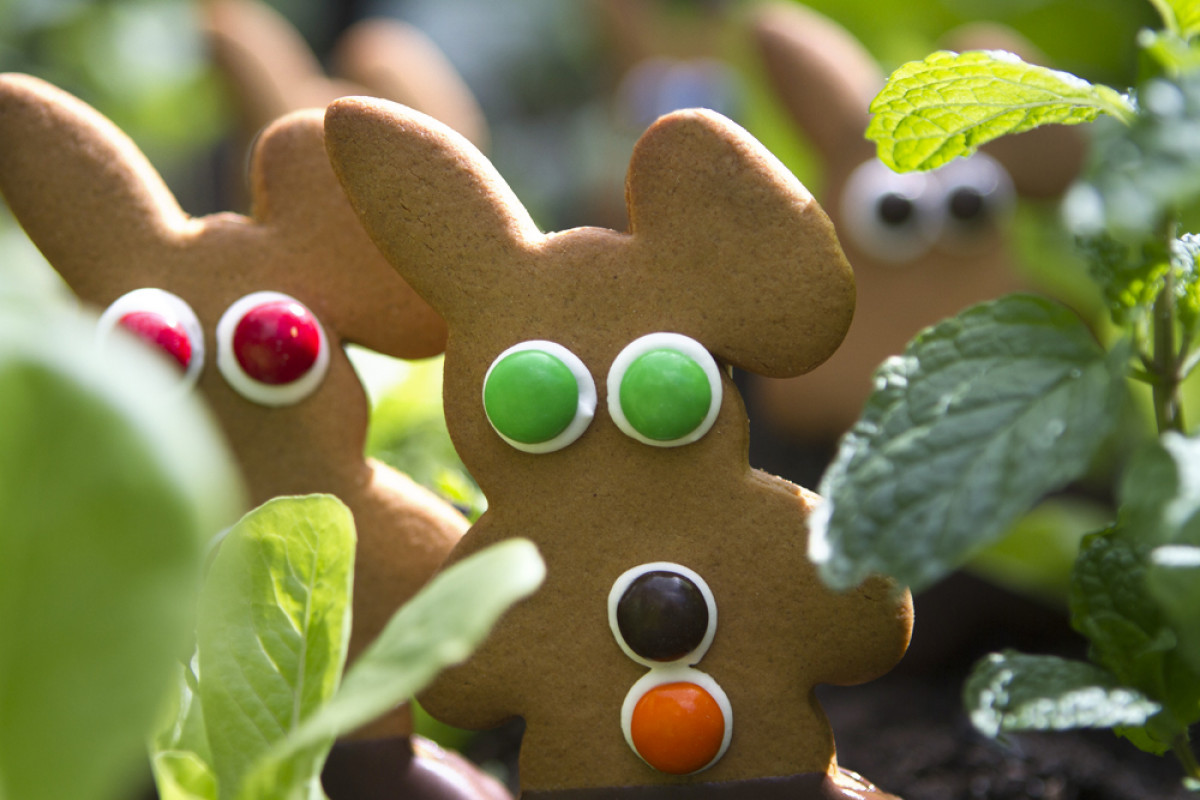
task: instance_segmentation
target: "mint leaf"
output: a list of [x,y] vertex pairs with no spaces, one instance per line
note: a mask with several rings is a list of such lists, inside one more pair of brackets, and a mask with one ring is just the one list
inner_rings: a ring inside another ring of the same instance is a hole
[[1066,730],[1080,728],[1108,728],[1121,725],[1142,725],[1162,708],[1138,692],[1123,685],[1110,673],[1089,663],[1048,656],[1027,655],[1011,651],[991,655],[977,663],[965,685],[964,701],[972,722],[983,734],[993,738],[1004,732],[1039,730]]
[[[347,649],[355,537],[351,512],[338,500],[328,494],[274,499],[244,517],[221,542],[203,591],[198,629],[199,688],[212,760],[222,799],[239,796],[242,783],[262,756],[326,702],[337,687]],[[302,764],[288,766],[295,780],[303,785],[317,777],[325,751],[318,747],[296,755]]]
[[112,362],[97,359],[91,347],[96,323],[73,308],[31,302],[14,303],[0,315],[0,763],[0,795],[20,800],[109,798],[127,793],[125,782],[145,760],[144,744],[170,683],[172,663],[185,650],[205,538],[217,530],[207,525],[236,511],[235,471],[219,434],[195,398],[178,396],[173,376],[140,344],[115,340]]
[[545,566],[533,543],[516,538],[496,544],[444,570],[396,613],[374,643],[356,659],[335,697],[313,717],[276,752],[283,755],[316,742],[348,732],[420,692],[442,669],[465,660],[486,636],[500,616],[517,601],[535,592],[544,578]]
[[939,51],[918,62],[907,63],[891,74],[884,88],[870,104],[873,116],[865,136],[876,143],[879,158],[892,169],[903,171],[934,169],[957,157],[970,155],[986,142],[1004,135],[1019,133],[1047,124],[1076,124],[1093,120],[1105,113],[1128,121],[1134,112],[1128,101],[1112,88],[1092,84],[1067,73],[1025,63],[1013,54],[997,51],[976,51],[961,54]]
[[1155,549],[1150,554],[1146,580],[1150,594],[1157,602],[1176,635],[1179,642],[1180,654],[1184,657],[1196,676],[1195,680],[1200,684],[1200,547],[1192,545],[1165,545]]
[[999,537],[1042,496],[1080,476],[1114,424],[1123,392],[1121,369],[1111,363],[1082,322],[1064,307],[1045,299],[1018,295],[979,305],[920,333],[901,356],[891,358],[874,374],[875,388],[854,428],[842,439],[836,458],[819,485],[825,499],[810,518],[810,554],[825,581],[836,587],[854,586],[872,572],[886,573],[917,590],[935,581],[983,545]]
[[1183,436],[1174,432],[1167,432],[1159,439],[1146,444],[1132,456],[1122,477],[1119,489],[1120,505],[1124,527],[1137,532],[1138,538],[1148,546],[1168,544],[1185,544],[1200,545],[1200,438]]

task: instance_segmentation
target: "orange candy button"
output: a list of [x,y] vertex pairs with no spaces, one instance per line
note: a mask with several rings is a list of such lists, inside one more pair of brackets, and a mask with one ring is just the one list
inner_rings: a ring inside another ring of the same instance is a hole
[[646,691],[636,703],[630,723],[630,736],[639,755],[654,768],[670,774],[688,774],[707,766],[720,753],[725,731],[725,717],[716,700],[703,688],[691,682],[672,682],[658,685]]

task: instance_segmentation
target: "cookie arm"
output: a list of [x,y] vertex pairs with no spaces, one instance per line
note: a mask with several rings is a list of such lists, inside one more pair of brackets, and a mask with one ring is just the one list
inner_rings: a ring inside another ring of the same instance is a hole
[[126,135],[88,104],[31,75],[0,74],[0,190],[19,223],[50,262],[82,298],[108,303],[104,287],[120,285],[129,252],[170,241],[188,229],[190,221],[149,161]]

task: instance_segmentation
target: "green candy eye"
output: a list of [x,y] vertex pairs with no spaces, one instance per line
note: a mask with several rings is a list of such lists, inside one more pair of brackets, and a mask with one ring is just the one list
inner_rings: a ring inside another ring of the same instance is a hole
[[549,341],[535,340],[518,344],[502,352],[492,364],[484,378],[483,403],[486,415],[494,430],[513,447],[530,453],[546,453],[561,449],[577,439],[586,429],[594,415],[596,400],[595,386],[590,374],[579,358],[562,346]]
[[712,427],[721,404],[722,388],[719,368],[707,350],[696,340],[676,333],[652,333],[636,340],[618,354],[609,372],[607,382],[609,412],[617,426],[628,435],[646,444],[665,447],[681,446],[698,440]]

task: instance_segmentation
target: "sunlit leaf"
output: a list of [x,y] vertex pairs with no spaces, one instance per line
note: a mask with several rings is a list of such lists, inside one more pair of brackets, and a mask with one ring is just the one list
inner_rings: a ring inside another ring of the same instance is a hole
[[957,157],[970,155],[979,147],[992,139],[1049,124],[1074,124],[1092,121],[1104,113],[1127,119],[1133,114],[1129,102],[1112,88],[1095,85],[1067,73],[1025,63],[1010,53],[995,51],[976,51],[959,54],[940,50],[921,61],[907,63],[895,71],[869,108],[874,116],[865,135],[877,144],[878,157],[888,166],[899,171],[934,169]]
[[[223,539],[204,586],[198,629],[199,688],[212,760],[222,798],[235,798],[260,758],[328,701],[337,687],[347,650],[355,536],[351,512],[338,500],[328,494],[274,499],[243,518]],[[297,762],[281,766],[298,784],[306,784],[318,774],[324,750],[316,746],[295,754]]]

